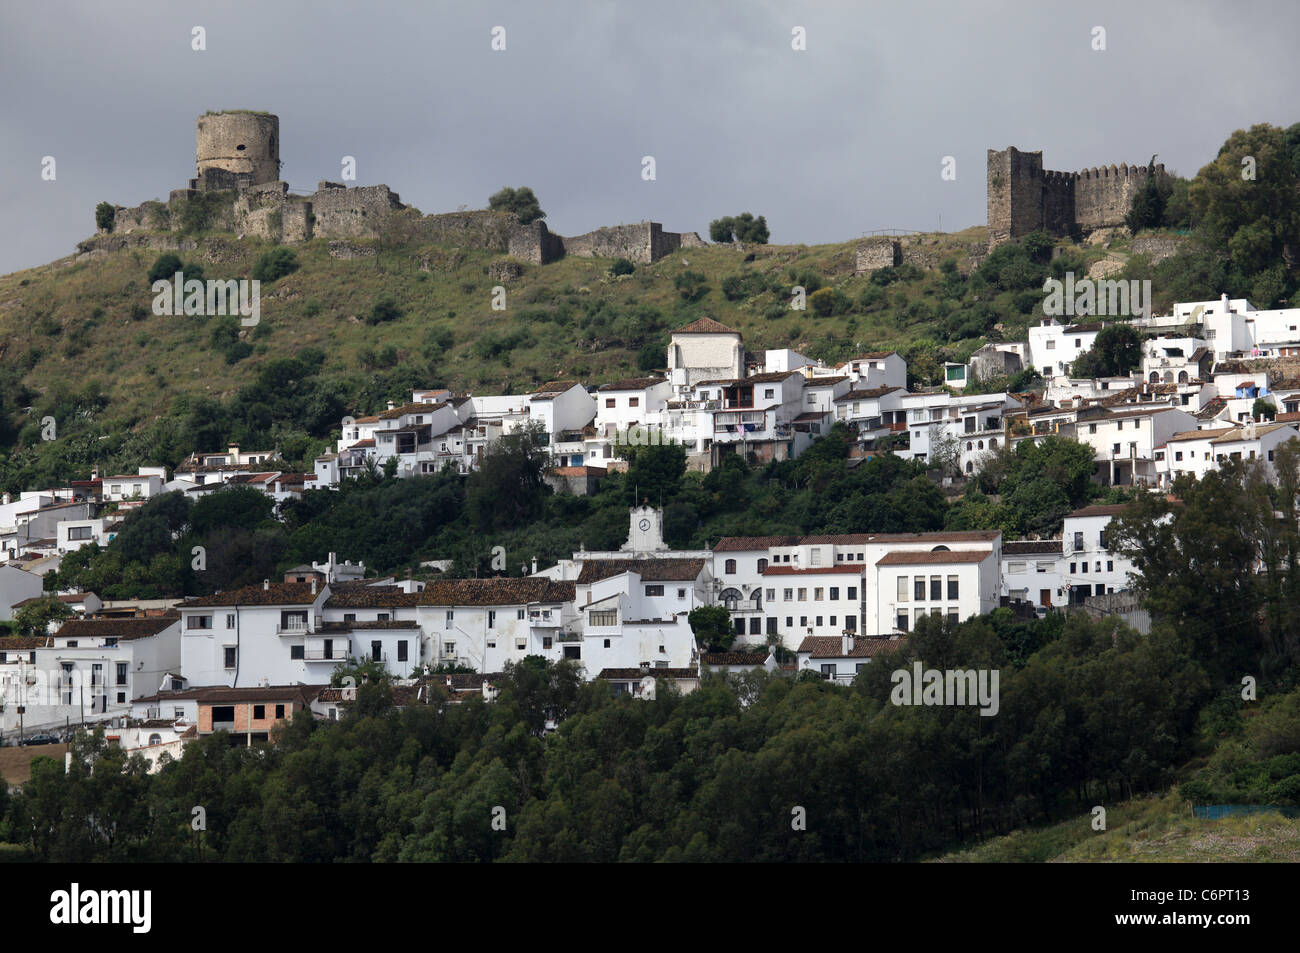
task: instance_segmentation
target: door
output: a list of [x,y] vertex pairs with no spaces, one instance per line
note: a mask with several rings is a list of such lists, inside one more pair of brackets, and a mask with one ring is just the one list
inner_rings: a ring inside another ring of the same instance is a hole
[[1052,593],[1051,589],[1040,589],[1040,605],[1044,607],[1051,607],[1052,603],[1051,599]]

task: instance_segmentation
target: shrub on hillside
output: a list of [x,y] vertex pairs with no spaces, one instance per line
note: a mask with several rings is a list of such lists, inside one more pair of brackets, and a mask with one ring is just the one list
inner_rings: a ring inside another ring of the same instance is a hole
[[272,282],[298,269],[299,263],[294,252],[288,248],[278,247],[267,252],[260,257],[254,266],[252,274],[253,279],[266,282]]

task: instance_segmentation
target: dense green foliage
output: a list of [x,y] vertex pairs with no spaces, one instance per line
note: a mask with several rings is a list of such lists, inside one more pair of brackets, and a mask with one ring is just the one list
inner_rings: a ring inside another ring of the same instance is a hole
[[1091,349],[1072,363],[1071,372],[1073,376],[1090,378],[1127,376],[1141,365],[1143,345],[1136,329],[1126,323],[1112,323],[1101,329]]
[[542,210],[538,199],[530,187],[513,188],[504,187],[489,198],[489,210],[514,213],[524,225],[546,217],[546,213]]
[[263,254],[255,264],[252,273],[253,279],[269,283],[294,272],[300,267],[296,254],[290,249],[282,247],[277,247]]
[[715,242],[728,243],[733,241],[758,244],[766,244],[771,236],[764,216],[755,217],[748,211],[737,216],[720,218],[712,221],[709,226],[710,239]]
[[95,213],[96,227],[108,231],[112,231],[115,220],[115,207],[112,203],[106,202],[101,202],[96,206]]

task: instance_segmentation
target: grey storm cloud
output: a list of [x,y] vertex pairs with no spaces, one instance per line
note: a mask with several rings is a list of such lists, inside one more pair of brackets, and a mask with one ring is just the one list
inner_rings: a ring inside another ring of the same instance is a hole
[[[653,219],[674,230],[706,232],[710,218],[747,211],[767,216],[773,243],[846,241],[878,227],[956,230],[985,223],[985,150],[1010,146],[1043,150],[1045,167],[1066,170],[1120,162],[1144,164],[1154,152],[1169,169],[1189,176],[1212,158],[1231,131],[1259,122],[1293,124],[1300,63],[1292,53],[1300,12],[1294,3],[1120,2],[947,2],[871,3],[692,0],[456,3],[292,0],[192,3],[73,1],[53,4],[6,4],[0,12],[0,163],[0,274],[67,256],[92,230],[95,203],[134,205],[183,186],[194,173],[194,121],[205,109],[258,108],[280,116],[282,176],[297,190],[339,177],[343,155],[357,157],[357,184],[386,184],[425,213],[479,207],[502,185],[534,187],[555,231],[574,235],[602,225]],[[506,29],[506,51],[491,50],[492,27]],[[945,155],[956,158],[956,180],[939,177]],[[657,179],[642,180],[642,157],[655,157]],[[194,26],[206,30],[206,51],[190,49]],[[57,161],[55,181],[40,178],[45,155]],[[806,29],[806,51],[790,48],[795,26]],[[1106,29],[1106,51],[1091,48],[1096,26]]]

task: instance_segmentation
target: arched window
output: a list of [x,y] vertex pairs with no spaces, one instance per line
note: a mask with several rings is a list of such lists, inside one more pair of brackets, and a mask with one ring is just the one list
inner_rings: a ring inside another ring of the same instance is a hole
[[965,468],[965,472],[969,474],[973,472],[973,462],[967,461]]
[[982,440],[978,441],[978,449],[983,451],[984,447],[984,442],[985,441]]
[[1172,383],[1174,379],[1172,371],[1166,371],[1164,375],[1164,383]]
[[1178,383],[1183,384],[1188,383],[1189,379],[1189,374],[1185,370],[1179,372],[1178,379]]
[[973,445],[971,441],[967,441],[967,450],[969,451],[973,450]]
[[947,552],[951,550],[945,545],[940,544],[932,548],[931,552]]
[[989,450],[997,450],[997,438],[991,438],[989,442]]
[[1149,383],[1159,383],[1160,379],[1159,371],[1152,371],[1149,377]]
[[160,735],[156,733],[150,735],[148,741],[148,745],[152,746],[153,745],[161,744],[162,740]]
[[734,574],[737,570],[737,564],[735,559],[726,559],[724,566],[724,572],[728,574]]
[[758,571],[761,573],[765,572],[768,565],[768,560],[765,558],[760,558],[757,563]]
[[723,590],[720,594],[720,599],[725,606],[730,611],[735,611],[739,608],[742,598],[740,591],[734,588],[730,588]]

